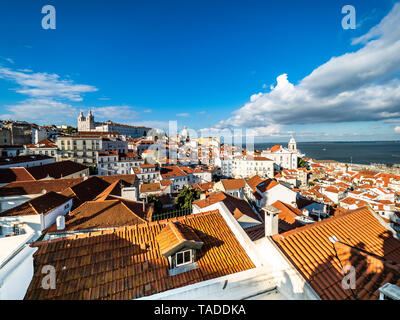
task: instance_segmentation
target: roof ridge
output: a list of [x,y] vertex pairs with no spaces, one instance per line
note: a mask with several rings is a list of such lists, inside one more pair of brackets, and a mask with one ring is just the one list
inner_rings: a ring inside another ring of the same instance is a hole
[[[100,231],[91,232],[80,234],[73,234],[66,236],[54,239],[43,240],[39,241],[35,241],[29,244],[32,247],[34,247],[46,244],[47,243],[75,239],[79,239],[114,233],[124,229],[129,230],[142,228],[165,224],[171,221],[178,221],[177,217],[167,219],[143,223],[134,225],[126,226],[115,227],[107,229],[99,230]],[[194,214],[188,215],[180,218],[190,219],[194,219],[196,217],[200,216],[204,216],[214,214],[220,214],[218,208],[217,210],[213,210]]]
[[[126,205],[123,201],[119,200],[120,203],[135,216],[141,220],[145,223],[149,222],[148,221],[144,219],[139,216]],[[146,211],[143,212],[146,213]]]

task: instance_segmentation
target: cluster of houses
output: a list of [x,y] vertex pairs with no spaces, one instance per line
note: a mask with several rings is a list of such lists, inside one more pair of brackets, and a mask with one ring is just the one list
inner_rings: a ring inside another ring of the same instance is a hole
[[[168,137],[143,128],[119,125],[113,122],[97,123],[90,112],[85,118],[82,113],[78,120],[78,133],[61,135],[55,141],[48,138],[25,145],[25,154],[15,157],[6,156],[0,159],[0,299],[44,300],[49,299],[285,299],[321,300],[364,299],[400,299],[400,176],[379,172],[353,170],[339,163],[304,158],[291,137],[287,147],[277,145],[262,151],[252,151],[219,142],[216,138],[191,139],[186,128],[179,135]],[[187,188],[197,193],[187,210],[178,210],[175,199]],[[342,285],[346,273],[342,267],[355,265],[356,287],[350,290]],[[299,167],[299,157],[304,159],[304,167]],[[159,199],[159,208],[151,199]]]

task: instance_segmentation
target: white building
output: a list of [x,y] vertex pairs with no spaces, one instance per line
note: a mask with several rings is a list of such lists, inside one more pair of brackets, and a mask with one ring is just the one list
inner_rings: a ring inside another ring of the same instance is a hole
[[41,235],[42,231],[55,223],[58,216],[65,216],[71,209],[73,199],[54,192],[50,192],[21,205],[8,210],[0,214],[0,300],[6,300],[13,299],[22,300],[24,296],[33,275],[32,255],[37,249],[29,247],[30,243],[37,240]]
[[297,145],[295,140],[292,136],[288,144],[288,148],[284,148],[284,147],[280,145],[276,145],[266,150],[262,151],[261,155],[270,159],[274,161],[278,169],[296,169],[298,165],[298,158],[305,156],[297,150]]
[[274,175],[274,161],[268,158],[264,157],[252,157],[246,156],[245,158],[239,159],[235,159],[233,162],[233,176],[236,178],[249,178],[255,175],[258,175],[262,177],[268,177],[272,178]]
[[152,128],[133,126],[115,123],[109,120],[105,122],[95,122],[94,117],[90,109],[86,118],[81,111],[78,120],[78,131],[84,131],[89,132],[87,131],[108,132],[118,132],[122,135],[127,136],[134,138],[145,136]]
[[98,171],[98,175],[104,176],[105,175],[128,174],[132,173],[133,168],[139,168],[144,162],[138,155],[132,152],[119,153],[116,151],[98,151],[97,154],[97,161],[96,166]]

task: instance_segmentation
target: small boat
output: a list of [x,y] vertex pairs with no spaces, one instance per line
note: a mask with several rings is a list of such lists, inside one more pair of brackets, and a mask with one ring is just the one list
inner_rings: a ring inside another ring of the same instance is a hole
[[321,149],[324,151],[326,151],[326,148]]

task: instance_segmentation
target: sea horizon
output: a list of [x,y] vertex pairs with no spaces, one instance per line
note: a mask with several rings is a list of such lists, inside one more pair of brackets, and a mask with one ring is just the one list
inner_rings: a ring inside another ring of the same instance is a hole
[[[309,142],[298,142],[297,147],[306,157],[321,160],[334,160],[345,163],[364,164],[368,165],[373,163],[378,164],[400,164],[400,141],[396,140],[389,141],[331,141]],[[254,150],[263,150],[277,144],[287,146],[287,142],[278,143],[276,142],[270,142],[266,143],[254,143]]]

